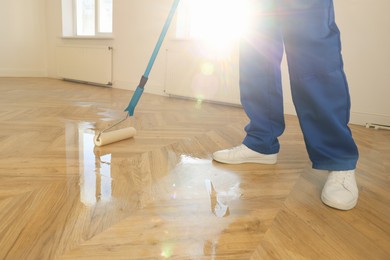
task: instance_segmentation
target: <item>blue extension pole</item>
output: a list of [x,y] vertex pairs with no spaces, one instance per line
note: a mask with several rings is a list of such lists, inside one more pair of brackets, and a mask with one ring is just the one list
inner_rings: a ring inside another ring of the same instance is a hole
[[176,10],[179,4],[180,0],[175,0],[172,6],[169,14],[165,22],[165,24],[163,28],[157,43],[150,59],[147,67],[142,77],[141,78],[140,82],[135,91],[130,101],[128,107],[123,111],[127,111],[130,116],[133,116],[135,108],[143,92],[151,70],[156,59],[162,44],[169,28],[173,18],[176,12]]

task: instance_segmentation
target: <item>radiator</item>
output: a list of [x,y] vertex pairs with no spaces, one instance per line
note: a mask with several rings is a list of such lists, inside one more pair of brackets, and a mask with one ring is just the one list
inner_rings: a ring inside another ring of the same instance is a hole
[[57,46],[57,76],[66,80],[76,81],[91,84],[112,86],[112,63],[113,61],[112,56],[113,48],[108,46]]

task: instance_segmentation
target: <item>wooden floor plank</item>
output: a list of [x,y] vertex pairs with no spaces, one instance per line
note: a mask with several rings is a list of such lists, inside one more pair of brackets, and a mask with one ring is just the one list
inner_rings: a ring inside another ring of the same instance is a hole
[[330,209],[321,202],[320,193],[327,176],[326,172],[312,170],[297,118],[286,114],[286,131],[280,138],[281,148],[276,165],[260,165],[256,164],[228,165],[212,161],[211,152],[240,144],[245,135],[243,130],[248,120],[242,108],[143,94],[133,118],[126,121],[120,127],[134,126],[138,132],[134,138],[103,147],[94,147],[92,138],[95,133],[122,118],[132,92],[124,90],[96,87],[43,78],[0,78],[0,178],[0,259],[251,259],[390,259],[390,132],[350,125],[360,152],[357,174],[360,197],[356,208],[347,212]]

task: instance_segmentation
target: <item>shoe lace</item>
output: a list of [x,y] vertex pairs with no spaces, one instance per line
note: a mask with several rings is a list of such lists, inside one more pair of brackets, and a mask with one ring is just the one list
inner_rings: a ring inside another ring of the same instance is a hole
[[340,184],[345,188],[348,190],[349,190],[348,185],[346,185],[346,180],[347,180],[351,178],[353,174],[349,171],[341,171],[343,172],[335,173],[333,174],[331,180],[330,178],[330,182],[338,184]]
[[232,153],[230,154],[236,154],[236,156],[239,155],[241,155],[243,151],[246,147],[246,146],[242,144],[240,145],[239,145],[235,147],[231,148],[230,152],[231,151]]
[[232,151],[236,151],[243,150],[241,149],[245,146],[242,144],[237,146],[236,146],[230,149]]

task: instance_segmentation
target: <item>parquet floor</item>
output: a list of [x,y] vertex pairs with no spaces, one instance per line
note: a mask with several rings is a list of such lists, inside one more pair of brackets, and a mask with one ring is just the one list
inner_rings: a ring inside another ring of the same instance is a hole
[[263,259],[390,259],[390,132],[350,125],[361,153],[356,176],[361,195],[355,210],[345,212],[332,209],[322,204],[319,197],[326,176],[325,172],[311,170],[296,116],[286,116],[286,130],[281,139],[282,148],[277,165],[224,165],[211,161],[211,152],[240,144],[247,119],[241,108],[143,94],[133,118],[121,126],[134,126],[138,132],[134,138],[97,149],[92,142],[94,132],[123,117],[123,112],[133,92],[76,84],[52,79],[0,78],[0,243],[0,259]]

